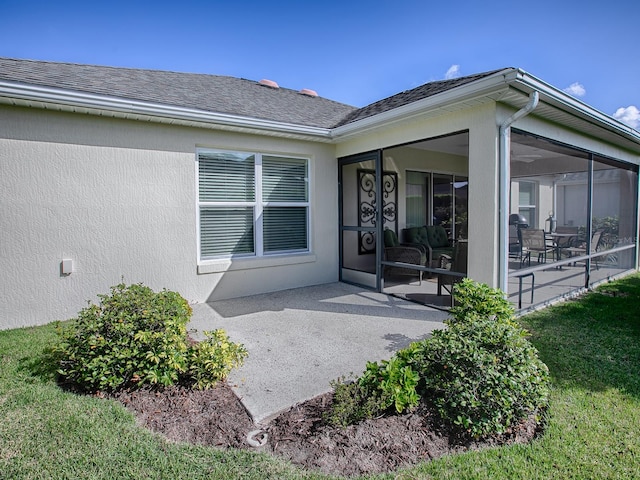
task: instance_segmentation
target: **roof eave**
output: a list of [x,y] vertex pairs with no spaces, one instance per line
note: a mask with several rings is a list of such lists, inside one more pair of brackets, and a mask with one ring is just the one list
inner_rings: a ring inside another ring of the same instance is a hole
[[[601,128],[614,133],[640,146],[640,132],[562,91],[518,68],[506,68],[484,78],[397,108],[332,129],[332,135],[335,140],[341,140],[362,134],[374,129],[443,109],[451,110],[451,105],[462,104],[471,99],[485,97],[499,101],[501,93],[513,88],[523,92],[522,103],[526,103],[530,91],[538,91],[541,101],[560,109],[568,114],[582,119]],[[517,109],[523,105],[514,105]]]
[[540,95],[540,101],[546,103],[566,112],[614,133],[640,145],[640,132],[628,125],[594,108],[582,101],[532,75],[521,69],[517,69],[512,84],[515,88],[520,87],[527,95],[532,91],[538,91]]
[[72,112],[77,112],[121,118],[228,130],[326,142],[335,142],[418,116],[443,110],[450,110],[456,105],[462,105],[471,100],[484,98],[498,101],[502,92],[514,88],[527,94],[534,90],[539,92],[541,101],[617,135],[640,147],[640,132],[520,69],[506,68],[484,78],[391,110],[378,114],[332,129],[280,122],[276,121],[133,100],[70,90],[13,82],[0,81],[0,103],[33,106]]
[[478,80],[425,98],[351,123],[337,127],[332,130],[333,139],[343,139],[356,135],[360,135],[373,129],[388,125],[443,108],[449,109],[454,104],[462,103],[469,99],[494,94],[508,87],[509,82],[515,78],[516,69],[508,68]]
[[331,140],[330,129],[280,122],[269,120],[201,110],[107,96],[69,90],[11,82],[0,81],[0,103],[19,105],[31,102],[35,102],[45,108],[51,108],[62,111],[78,112],[80,110],[99,115],[107,115],[117,118],[133,118],[172,124],[196,125],[206,128],[219,128],[281,136],[285,135],[308,139],[319,140],[327,142]]

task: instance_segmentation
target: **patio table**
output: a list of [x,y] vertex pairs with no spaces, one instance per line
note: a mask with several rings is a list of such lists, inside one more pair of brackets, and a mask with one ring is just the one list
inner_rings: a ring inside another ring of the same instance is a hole
[[579,234],[571,233],[545,233],[545,237],[553,242],[554,250],[555,250],[556,262],[561,260],[560,252],[561,248],[559,240],[566,239],[567,241],[573,237],[577,237]]

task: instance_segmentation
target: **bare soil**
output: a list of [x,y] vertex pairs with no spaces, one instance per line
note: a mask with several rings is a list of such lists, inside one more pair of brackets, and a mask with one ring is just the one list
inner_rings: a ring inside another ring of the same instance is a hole
[[[331,404],[332,394],[328,393],[294,406],[274,419],[259,432],[244,407],[227,384],[222,383],[211,390],[200,391],[178,386],[157,391],[146,389],[116,393],[112,395],[134,413],[140,424],[165,436],[172,441],[207,445],[223,448],[251,449],[271,453],[304,468],[346,476],[387,472],[445,455],[513,443],[526,443],[533,439],[540,429],[533,418],[527,419],[507,434],[477,441],[461,438],[441,423],[428,405],[422,404],[413,412],[401,415],[389,415],[344,428],[331,427],[322,421],[323,414]],[[255,440],[267,440],[263,446],[250,447],[247,437],[251,431]]]

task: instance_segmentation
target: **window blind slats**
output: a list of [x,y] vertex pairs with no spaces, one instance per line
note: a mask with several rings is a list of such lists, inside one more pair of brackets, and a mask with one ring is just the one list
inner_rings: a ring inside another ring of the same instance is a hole
[[535,204],[535,197],[534,184],[530,182],[526,182],[522,181],[523,182],[519,182],[519,206],[531,206]]
[[268,207],[264,209],[263,218],[264,252],[270,252],[296,250],[305,250],[308,248],[307,241],[307,207]]
[[199,154],[199,197],[200,201],[212,202],[217,201],[245,201],[250,202],[255,200],[255,155],[234,155],[221,153],[219,154]]
[[308,190],[307,161],[303,159],[263,156],[262,163],[263,181],[263,202],[306,202],[308,199]]
[[201,254],[203,258],[209,257],[245,254],[251,254],[255,251],[254,247],[253,208],[249,207],[241,208],[217,207],[202,207],[200,213],[200,230]]
[[[215,151],[199,151],[198,156],[198,199],[200,203],[200,250],[202,259],[240,255],[251,255],[308,250],[308,213],[309,209],[308,174],[308,160],[246,153]],[[258,222],[256,216],[261,210],[262,218]],[[262,245],[255,245],[256,238],[262,241]],[[260,180],[255,175],[262,172]],[[256,189],[261,183],[263,188]]]

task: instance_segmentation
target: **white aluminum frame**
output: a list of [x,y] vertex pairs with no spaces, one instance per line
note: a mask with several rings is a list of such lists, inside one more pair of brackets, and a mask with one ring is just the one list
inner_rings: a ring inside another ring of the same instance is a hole
[[[251,259],[269,257],[307,254],[312,251],[311,232],[311,200],[312,196],[311,161],[309,157],[278,153],[266,153],[201,147],[196,149],[195,167],[194,171],[195,179],[197,262],[198,266],[214,263],[221,260]],[[201,202],[198,195],[199,179],[199,156],[201,152],[231,153],[232,154],[251,155],[255,156],[255,200],[251,202]],[[252,207],[254,214],[254,250],[253,254],[225,255],[203,258],[201,248],[200,213],[202,206],[225,207]],[[302,160],[306,161],[307,180],[307,202],[262,202],[262,160],[263,156],[279,157]],[[270,207],[306,207],[307,236],[307,249],[278,251],[265,253],[263,243],[263,209]]]

